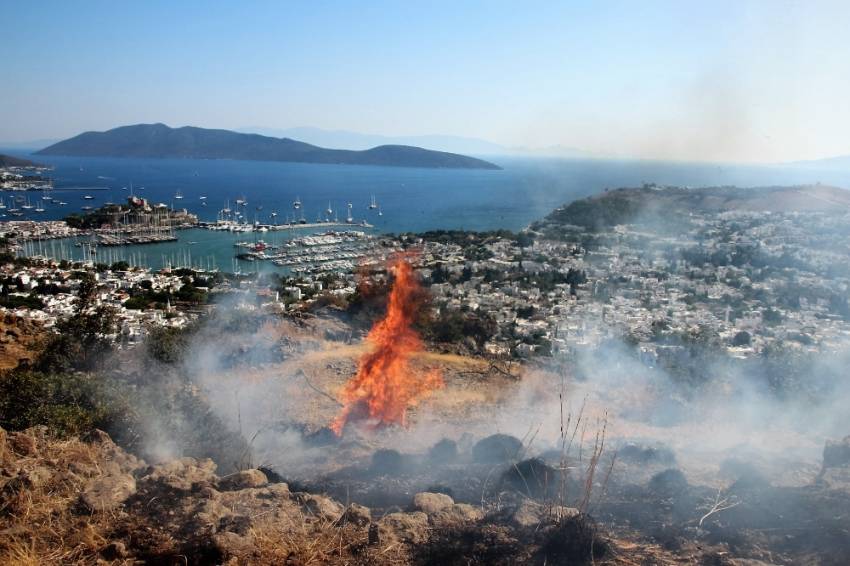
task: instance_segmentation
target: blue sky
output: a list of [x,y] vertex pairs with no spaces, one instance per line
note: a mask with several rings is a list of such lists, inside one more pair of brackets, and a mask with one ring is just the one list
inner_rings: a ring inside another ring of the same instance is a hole
[[509,146],[569,146],[607,154],[660,158],[737,161],[778,161],[850,154],[850,3],[846,2],[420,2],[147,2],[0,0],[4,24],[0,102],[0,141],[61,137],[132,123],[148,122],[230,128],[310,126],[394,135],[451,134],[483,138]]

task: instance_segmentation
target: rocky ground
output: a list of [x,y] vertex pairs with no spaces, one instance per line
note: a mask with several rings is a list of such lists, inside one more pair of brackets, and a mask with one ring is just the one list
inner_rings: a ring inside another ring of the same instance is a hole
[[186,458],[150,465],[118,448],[105,433],[96,433],[89,439],[53,440],[43,428],[14,433],[0,432],[2,465],[0,477],[0,559],[3,564],[410,564],[515,564],[520,562],[570,564],[592,560],[607,564],[678,563],[678,559],[654,546],[613,539],[597,529],[591,519],[573,508],[545,505],[524,497],[493,510],[456,502],[442,493],[416,493],[405,508],[378,514],[358,503],[343,504],[321,494],[298,491],[254,468],[219,477],[212,461]]
[[[271,470],[247,469],[219,477],[211,460],[183,458],[150,465],[117,447],[105,433],[96,432],[90,439],[55,440],[39,428],[15,433],[0,432],[0,561],[4,564],[497,564],[715,564],[719,565],[840,564],[848,549],[846,480],[850,469],[850,438],[827,447],[821,481],[807,490],[767,494],[768,486],[740,482],[736,494],[749,503],[698,524],[681,520],[701,494],[673,471],[654,475],[646,488],[616,488],[611,503],[599,507],[599,516],[611,514],[618,504],[620,522],[630,516],[635,526],[632,536],[622,527],[614,537],[580,509],[556,505],[539,479],[553,470],[536,460],[525,460],[501,469],[492,482],[500,485],[499,502],[459,503],[443,492],[421,492],[411,495],[403,507],[371,509],[353,501],[346,504],[317,492],[285,483]],[[509,437],[497,437],[475,444],[468,473],[475,475],[475,465],[490,464]],[[372,457],[372,467],[381,466],[379,483],[406,475],[393,455],[380,451]],[[659,454],[627,450],[632,465],[656,458]],[[658,524],[655,539],[638,533],[641,525]],[[451,456],[445,446],[432,452],[431,458]],[[783,504],[769,503],[781,495]]]

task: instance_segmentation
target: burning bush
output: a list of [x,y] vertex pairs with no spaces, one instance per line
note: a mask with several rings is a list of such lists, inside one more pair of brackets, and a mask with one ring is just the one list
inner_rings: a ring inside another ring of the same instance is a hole
[[412,326],[418,312],[417,297],[420,293],[420,288],[406,255],[398,255],[391,261],[390,268],[394,275],[394,283],[389,296],[386,315],[373,326],[366,339],[371,348],[359,361],[357,374],[347,383],[342,392],[344,408],[330,426],[338,436],[350,420],[365,420],[374,426],[405,425],[405,411],[434,390],[443,386],[443,379],[437,370],[419,374],[410,365],[410,357],[423,349],[421,339]]

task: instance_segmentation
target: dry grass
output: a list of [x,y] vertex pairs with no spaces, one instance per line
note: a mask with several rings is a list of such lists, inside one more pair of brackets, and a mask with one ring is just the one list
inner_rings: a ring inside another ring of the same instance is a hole
[[106,539],[102,536],[108,519],[75,512],[79,494],[87,480],[102,474],[96,447],[76,439],[59,441],[43,437],[38,439],[38,455],[17,455],[7,448],[4,468],[15,475],[3,485],[0,503],[0,529],[4,533],[0,540],[0,564],[93,564]]
[[407,548],[394,542],[380,542],[373,545],[369,544],[368,530],[347,525],[340,526],[331,521],[324,520],[314,521],[306,518],[293,528],[288,528],[269,522],[264,523],[250,531],[253,541],[253,552],[251,558],[243,563],[282,564],[294,563],[304,566],[332,564],[391,566],[410,564]]

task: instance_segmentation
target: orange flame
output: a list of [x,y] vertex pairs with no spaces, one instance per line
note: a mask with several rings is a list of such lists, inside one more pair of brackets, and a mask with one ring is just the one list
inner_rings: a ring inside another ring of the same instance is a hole
[[444,386],[440,372],[435,369],[419,376],[410,366],[410,357],[424,348],[418,333],[412,327],[418,305],[416,298],[420,289],[412,268],[405,255],[399,255],[390,260],[390,269],[394,272],[395,280],[389,296],[386,316],[373,326],[366,339],[373,348],[359,359],[357,374],[344,386],[341,396],[345,406],[329,427],[339,436],[350,420],[365,420],[376,426],[384,426],[392,424],[405,425],[405,411],[435,390]]

